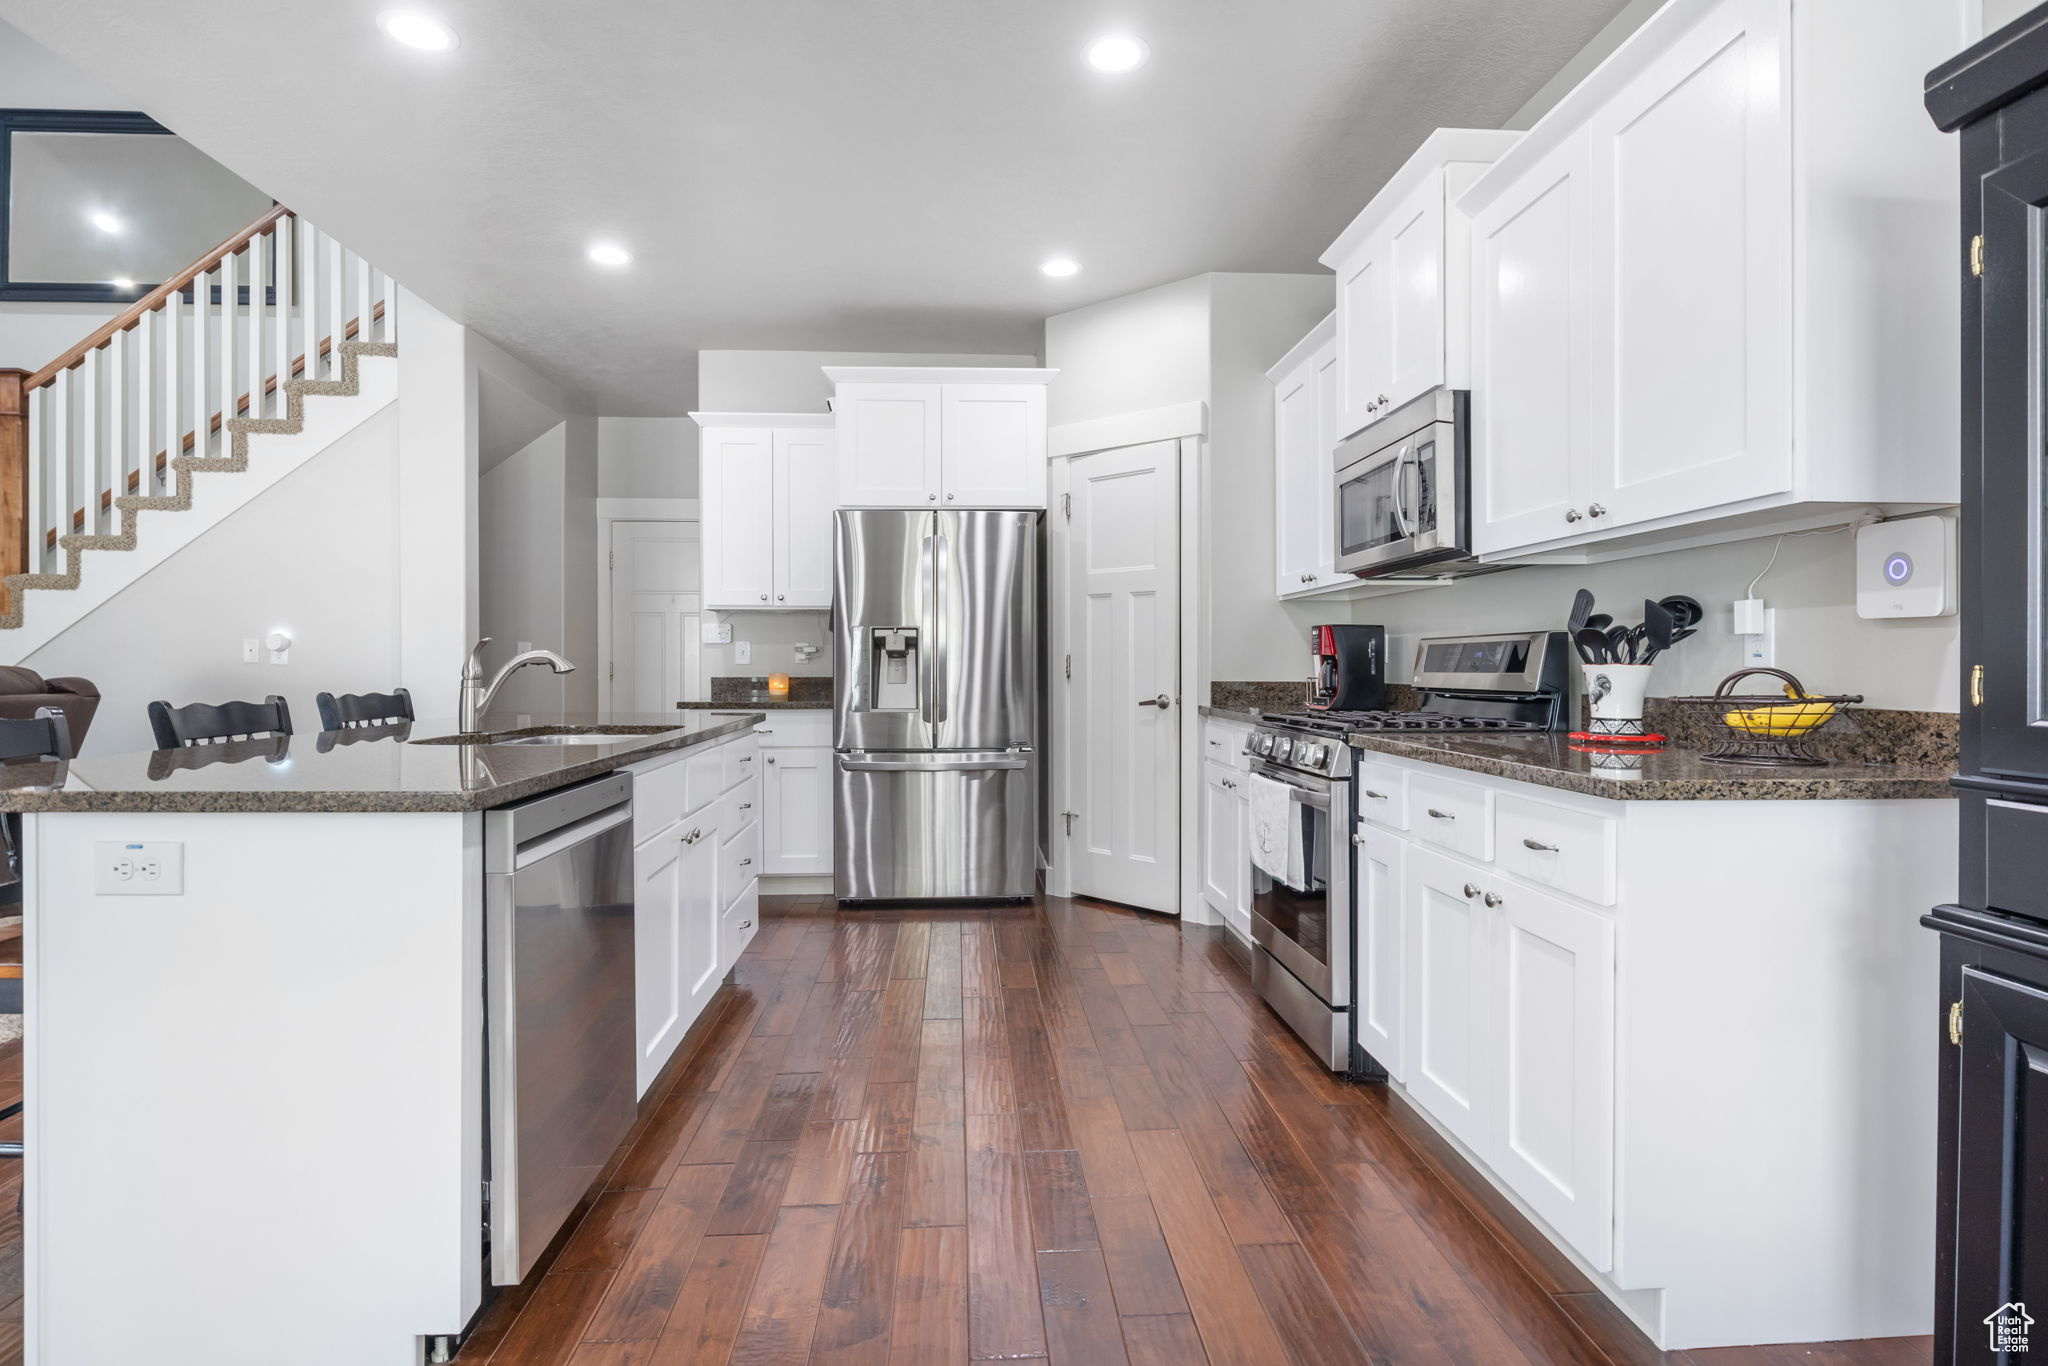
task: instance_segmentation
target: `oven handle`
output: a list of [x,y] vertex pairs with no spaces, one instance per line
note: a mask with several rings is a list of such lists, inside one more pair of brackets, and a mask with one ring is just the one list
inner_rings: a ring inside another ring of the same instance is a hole
[[1252,772],[1259,776],[1281,783],[1290,788],[1296,800],[1312,808],[1326,812],[1330,810],[1330,796],[1327,788],[1310,786],[1296,779],[1282,770],[1264,763],[1253,765]]
[[[1397,525],[1403,539],[1413,539],[1415,531],[1404,504],[1404,484],[1403,473],[1411,453],[1415,453],[1417,449],[1414,443],[1404,443],[1396,456],[1393,469],[1393,490],[1392,503]],[[1416,454],[1418,468],[1420,456]]]

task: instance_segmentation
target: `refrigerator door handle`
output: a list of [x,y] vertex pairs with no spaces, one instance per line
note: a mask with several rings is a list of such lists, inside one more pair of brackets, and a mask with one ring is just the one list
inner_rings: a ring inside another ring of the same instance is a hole
[[912,772],[966,772],[990,770],[1015,770],[1029,768],[1029,760],[1022,757],[1003,757],[994,759],[931,760],[864,760],[840,758],[840,767],[847,771]]
[[[933,606],[933,629],[928,646],[933,683],[930,721],[936,726],[947,721],[949,713],[948,697],[947,586],[951,571],[951,549],[949,539],[942,534],[935,536],[936,546]],[[932,739],[935,745],[940,742],[936,733]]]
[[934,607],[936,551],[937,536],[928,533],[922,538],[917,584],[918,610],[920,633],[918,669],[920,719],[929,727],[934,721],[933,656],[937,635]]

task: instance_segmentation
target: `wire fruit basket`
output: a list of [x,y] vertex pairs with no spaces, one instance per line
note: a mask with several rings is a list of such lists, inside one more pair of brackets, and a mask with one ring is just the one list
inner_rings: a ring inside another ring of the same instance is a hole
[[[1863,695],[1810,695],[1791,673],[1772,668],[1750,668],[1725,677],[1711,695],[1669,699],[1720,730],[1720,742],[1700,754],[1703,761],[1742,765],[1775,766],[1820,766],[1829,762],[1811,749],[1809,738],[1827,727],[1855,725],[1842,708],[1863,702]],[[1744,678],[1764,674],[1781,680],[1785,686],[1779,694],[1741,694],[1734,689]]]

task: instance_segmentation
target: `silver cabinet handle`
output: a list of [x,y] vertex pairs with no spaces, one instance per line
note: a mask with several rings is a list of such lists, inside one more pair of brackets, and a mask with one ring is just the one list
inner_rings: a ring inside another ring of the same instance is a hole
[[754,732],[761,735],[774,734],[773,728],[761,727],[757,727]]
[[740,803],[737,809],[742,811],[751,809],[753,804],[749,802],[744,803]]
[[749,866],[753,863],[753,859],[749,857],[750,858],[743,858],[738,861],[738,866],[744,867]]
[[1432,808],[1427,808],[1427,815],[1435,819],[1450,821],[1456,819],[1455,814],[1446,812]]
[[1377,396],[1377,403],[1382,407],[1387,406],[1391,401],[1387,395],[1381,394]]
[[1367,837],[1362,834],[1353,834],[1350,841],[1356,846],[1363,846],[1367,841]]
[[773,756],[769,756],[766,762],[772,765],[776,763],[776,758]]
[[1223,742],[1212,739],[1207,742],[1210,747],[1223,747]]
[[741,756],[737,759],[739,763],[743,763],[752,762],[754,757],[751,754],[746,756]]
[[1136,704],[1141,707],[1155,707],[1163,711],[1169,709],[1171,705],[1171,699],[1169,695],[1162,693],[1154,698],[1141,700]]
[[1523,846],[1531,851],[1552,852],[1559,852],[1559,846],[1538,841],[1532,838],[1525,837],[1522,841]]
[[1601,504],[1596,502],[1589,505],[1588,512],[1590,516],[1596,518],[1606,515],[1607,509]]
[[1463,895],[1468,899],[1476,897],[1480,894],[1479,889],[1476,885],[1467,882],[1463,887]]
[[769,595],[764,593],[760,595],[760,601],[765,602],[769,600]]
[[1387,794],[1369,789],[1364,789],[1364,795],[1370,799],[1377,800],[1388,800]]
[[1575,523],[1582,519],[1582,515],[1576,508],[1567,510],[1565,520],[1569,523]]
[[1483,904],[1489,908],[1497,907],[1503,903],[1503,898],[1494,894],[1489,892],[1484,895],[1483,900]]
[[781,594],[776,594],[776,601],[782,601],[786,600],[785,595]]
[[741,922],[740,929],[750,929],[754,926],[754,921],[750,919],[745,921]]
[[955,501],[956,496],[953,492],[946,495],[946,501],[950,502]]
[[928,501],[937,502],[937,493],[928,495]]

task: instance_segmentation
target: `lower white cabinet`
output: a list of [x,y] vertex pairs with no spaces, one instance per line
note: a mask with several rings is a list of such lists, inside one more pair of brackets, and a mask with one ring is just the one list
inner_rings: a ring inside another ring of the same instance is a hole
[[822,747],[772,748],[764,751],[763,802],[765,809],[765,872],[774,875],[825,876],[833,870],[833,751]]
[[1490,1102],[1492,952],[1474,875],[1459,862],[1423,847],[1409,848],[1404,889],[1407,956],[1406,993],[1409,1055],[1405,1081],[1410,1095],[1450,1131],[1483,1157],[1488,1156],[1488,1126],[1495,1108]]
[[1248,796],[1244,796],[1245,774],[1219,763],[1205,763],[1203,887],[1204,900],[1219,912],[1240,936],[1249,939],[1248,907],[1243,904],[1242,890],[1248,879]]
[[1403,838],[1360,822],[1353,837],[1356,852],[1353,883],[1357,906],[1356,927],[1355,1018],[1357,1041],[1396,1081],[1406,1077],[1404,1050],[1405,960],[1406,923],[1404,893],[1408,843]]

